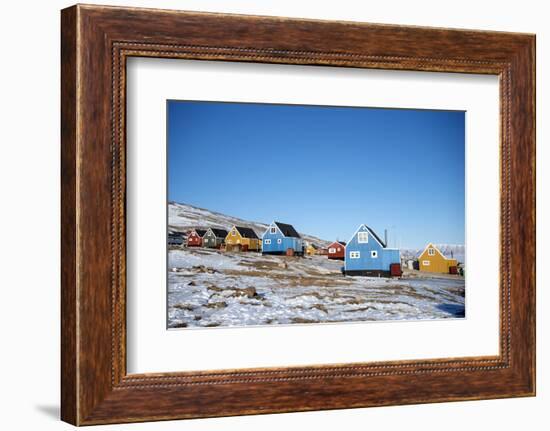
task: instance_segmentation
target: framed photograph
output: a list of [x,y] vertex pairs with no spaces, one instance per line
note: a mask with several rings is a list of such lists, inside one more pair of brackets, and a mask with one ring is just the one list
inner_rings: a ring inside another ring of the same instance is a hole
[[[465,318],[465,111],[372,108],[169,100],[167,104],[168,174],[168,329],[269,325]],[[149,255],[138,266],[146,268]],[[493,177],[498,179],[498,168],[495,163]],[[427,241],[437,237],[440,245]],[[146,220],[143,229],[155,222]],[[152,239],[161,233],[151,232]]]
[[62,420],[83,425],[528,396],[535,395],[535,35],[80,5],[62,10],[62,401]]

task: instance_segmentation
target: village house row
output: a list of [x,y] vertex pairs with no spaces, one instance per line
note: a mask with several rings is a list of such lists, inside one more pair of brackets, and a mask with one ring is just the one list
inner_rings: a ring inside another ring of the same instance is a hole
[[[400,276],[402,272],[401,258],[399,249],[387,247],[387,237],[384,242],[372,229],[365,224],[361,224],[347,243],[342,241],[335,241],[325,248],[320,248],[311,243],[304,241],[292,225],[273,221],[260,238],[252,228],[240,226],[234,226],[228,231],[220,228],[194,229],[187,233],[186,239],[181,233],[171,232],[168,238],[169,245],[196,247],[214,248],[227,251],[258,252],[265,254],[294,256],[313,255],[326,255],[328,259],[342,260],[344,264],[343,270],[346,275],[381,276]],[[446,257],[434,244],[429,243],[424,250],[413,263],[409,262],[409,267],[422,271],[449,274],[457,274],[458,260]]]

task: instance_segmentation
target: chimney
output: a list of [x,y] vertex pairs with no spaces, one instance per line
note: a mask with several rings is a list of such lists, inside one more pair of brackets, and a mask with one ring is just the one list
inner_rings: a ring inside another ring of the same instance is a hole
[[384,231],[384,239],[385,245],[387,248],[388,244],[388,233],[386,228]]

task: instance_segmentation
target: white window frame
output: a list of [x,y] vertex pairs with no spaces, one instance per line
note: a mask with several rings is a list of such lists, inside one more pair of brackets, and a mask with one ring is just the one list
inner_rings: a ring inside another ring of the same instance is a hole
[[340,246],[339,248],[338,246],[337,251],[340,252],[341,250]]
[[360,251],[350,251],[349,257],[351,258],[349,259],[359,259],[361,255],[360,256]]
[[435,249],[433,248],[429,248],[428,251],[428,255],[430,256],[434,256],[435,254]]
[[232,236],[236,236],[236,230],[232,230],[231,234]]
[[273,226],[270,228],[270,233],[273,234],[275,234],[277,232],[277,228]]
[[331,255],[332,254],[336,253],[336,249],[332,247],[328,249],[328,251]]
[[432,263],[428,260],[423,260],[422,263],[423,266],[430,266],[430,263]]
[[282,243],[282,239],[280,238],[277,239],[277,244],[281,244]]
[[358,243],[368,243],[368,236],[369,236],[367,231],[362,231],[357,233],[357,239]]
[[271,243],[271,239],[265,239],[264,243],[267,245],[270,245]]
[[376,250],[371,250],[371,258],[378,258],[378,251]]

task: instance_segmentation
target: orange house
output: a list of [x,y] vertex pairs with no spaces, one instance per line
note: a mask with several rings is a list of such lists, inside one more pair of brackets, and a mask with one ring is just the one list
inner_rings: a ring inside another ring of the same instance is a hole
[[428,272],[449,274],[451,267],[457,267],[457,259],[450,259],[444,256],[438,248],[431,243],[429,243],[424,250],[420,255],[418,259],[419,263],[419,270]]

